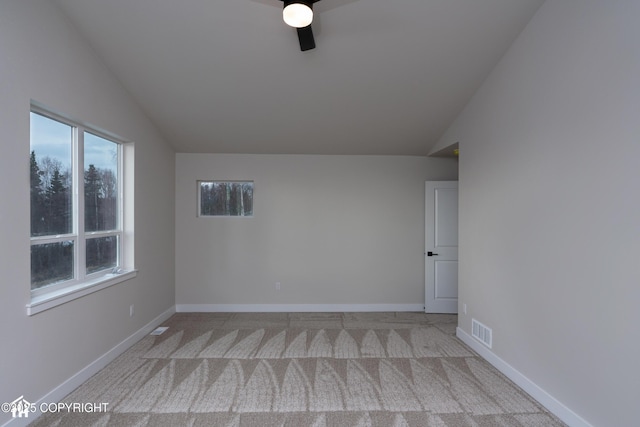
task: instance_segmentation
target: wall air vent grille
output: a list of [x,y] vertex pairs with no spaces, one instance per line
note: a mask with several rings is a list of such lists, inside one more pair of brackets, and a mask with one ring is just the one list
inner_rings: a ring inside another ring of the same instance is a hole
[[477,339],[485,345],[490,348],[492,347],[492,330],[486,326],[474,319],[472,319],[472,336]]

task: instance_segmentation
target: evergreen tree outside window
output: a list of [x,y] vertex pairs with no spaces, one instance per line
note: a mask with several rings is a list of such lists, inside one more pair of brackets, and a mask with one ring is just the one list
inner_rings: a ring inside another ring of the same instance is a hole
[[87,236],[86,245],[86,260],[87,274],[102,270],[115,268],[118,263],[118,184],[118,144],[90,133],[85,133],[84,142],[84,230],[92,234]]
[[122,205],[122,144],[87,127],[34,108],[30,116],[30,159],[31,265],[31,284],[32,296],[52,291],[89,283],[106,276],[122,267],[123,212]]
[[76,239],[68,239],[73,234],[72,219],[73,205],[71,200],[73,175],[72,162],[73,136],[74,130],[71,126],[31,112],[31,153],[30,157],[31,181],[31,235],[32,239],[31,254],[31,287],[34,289],[54,283],[74,279],[74,258]]

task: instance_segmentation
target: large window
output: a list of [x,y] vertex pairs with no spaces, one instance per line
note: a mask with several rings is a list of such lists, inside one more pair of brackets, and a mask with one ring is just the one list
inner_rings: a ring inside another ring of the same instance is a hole
[[123,143],[98,131],[35,108],[30,115],[30,200],[31,224],[31,282],[32,298],[71,288],[76,289],[80,286],[94,284],[105,278],[121,272],[123,265]]

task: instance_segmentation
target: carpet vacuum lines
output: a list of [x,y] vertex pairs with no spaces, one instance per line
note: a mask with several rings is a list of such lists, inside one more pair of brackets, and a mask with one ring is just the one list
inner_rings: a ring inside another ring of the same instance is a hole
[[[145,337],[65,398],[64,402],[109,401],[107,413],[44,413],[32,426],[137,426],[141,427],[176,426],[300,427],[431,426],[446,427],[475,426],[531,427],[564,425],[534,400],[466,346],[453,335],[455,317],[408,314],[307,314],[264,314],[178,313],[163,324],[170,328],[161,335]],[[286,322],[337,327],[282,327]],[[366,327],[345,327],[354,324]]]

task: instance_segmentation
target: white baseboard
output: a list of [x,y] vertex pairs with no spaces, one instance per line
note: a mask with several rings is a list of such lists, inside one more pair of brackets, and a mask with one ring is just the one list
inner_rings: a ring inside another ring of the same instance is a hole
[[495,354],[489,349],[459,327],[456,330],[456,336],[502,373],[526,392],[553,414],[571,427],[593,427],[593,426],[525,376]]
[[424,304],[176,304],[176,312],[424,312]]
[[[36,408],[40,408],[42,403],[57,403],[83,383],[102,369],[109,363],[141,339],[148,334],[160,324],[172,316],[175,312],[175,306],[172,306],[133,334],[115,346],[106,353],[85,367],[41,398],[35,403]],[[26,418],[12,418],[1,427],[22,427],[27,425],[41,415],[39,410]]]

